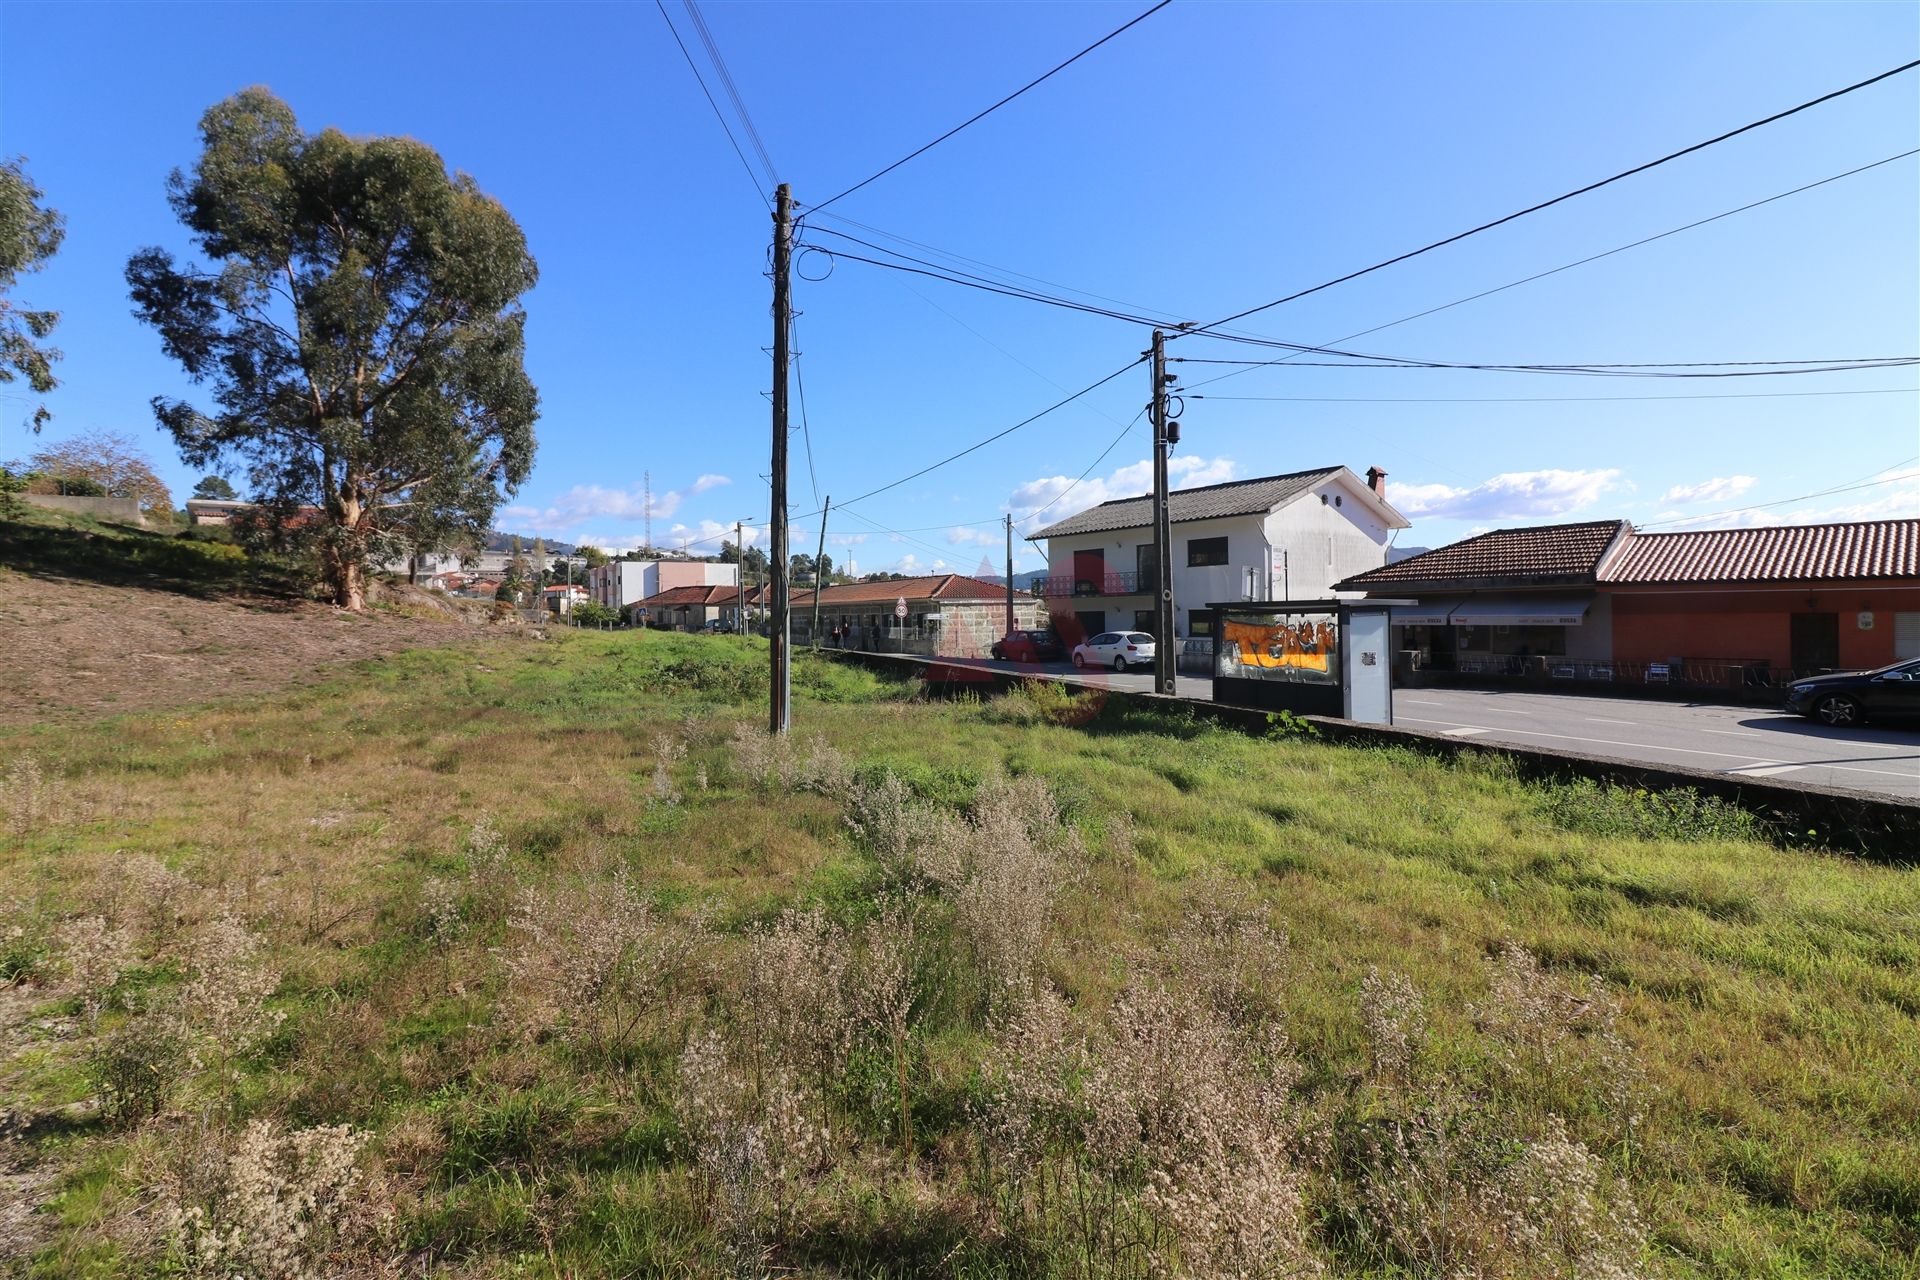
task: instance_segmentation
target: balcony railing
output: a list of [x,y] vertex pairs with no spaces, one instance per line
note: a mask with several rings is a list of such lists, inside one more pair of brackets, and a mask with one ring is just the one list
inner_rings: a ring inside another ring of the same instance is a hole
[[1033,584],[1034,594],[1046,598],[1152,595],[1156,589],[1156,575],[1151,572],[1125,571],[1106,571],[1079,575],[1059,575],[1038,579]]

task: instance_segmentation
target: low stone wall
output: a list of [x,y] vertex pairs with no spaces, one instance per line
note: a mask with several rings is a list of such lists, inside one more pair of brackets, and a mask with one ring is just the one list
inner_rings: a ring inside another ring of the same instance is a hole
[[145,527],[146,522],[140,511],[137,499],[109,497],[90,497],[32,494],[17,495],[28,504],[47,509],[92,516],[100,519]]
[[[1653,790],[1685,787],[1730,802],[1762,818],[1781,833],[1808,834],[1823,847],[1899,864],[1920,863],[1920,802],[1774,778],[1760,779],[1572,752],[1463,740],[1419,730],[1308,716],[1327,743],[1344,745],[1407,747],[1432,754],[1453,756],[1468,752],[1511,759],[1521,776],[1533,780],[1589,779],[1613,785]],[[899,676],[911,674],[952,692],[1004,692],[1025,681],[1053,681],[1105,699],[1108,705],[1142,705],[1192,715],[1258,735],[1268,730],[1266,712],[1205,701],[1087,686],[1061,676],[1030,674],[907,656],[834,651],[834,656]]]

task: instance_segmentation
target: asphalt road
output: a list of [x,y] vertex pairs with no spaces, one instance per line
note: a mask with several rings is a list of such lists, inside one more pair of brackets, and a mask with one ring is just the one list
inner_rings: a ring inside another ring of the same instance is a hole
[[[1393,695],[1395,724],[1468,740],[1556,749],[1753,777],[1769,777],[1920,799],[1920,726],[1869,725],[1853,729],[1833,729],[1765,708],[1512,692],[1402,688]],[[1151,692],[1150,673],[1078,672],[1068,663],[1049,664],[1036,670],[1127,691]],[[1179,696],[1205,700],[1212,696],[1209,678],[1182,676],[1176,681]]]

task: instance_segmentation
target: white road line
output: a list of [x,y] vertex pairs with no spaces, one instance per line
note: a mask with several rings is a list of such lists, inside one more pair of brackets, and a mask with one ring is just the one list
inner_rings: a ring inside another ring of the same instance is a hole
[[1584,717],[1585,720],[1589,722],[1632,726],[1639,722],[1624,720],[1595,717]]
[[1755,776],[1765,776],[1790,771],[1803,766],[1794,764],[1785,764],[1775,761],[1757,761],[1752,765],[1724,770],[1727,774]]
[[1443,707],[1447,704],[1441,702],[1409,699],[1400,699],[1400,701],[1407,705],[1411,705],[1435,707]]
[[1442,731],[1444,736],[1464,737],[1487,733],[1488,729],[1470,726],[1465,726]]
[[1503,714],[1525,716],[1529,717],[1537,713],[1490,706],[1486,706],[1478,709],[1488,712]]
[[1740,730],[1726,730],[1703,728],[1698,732],[1727,736],[1738,736],[1756,738],[1765,738],[1771,736],[1752,731]]

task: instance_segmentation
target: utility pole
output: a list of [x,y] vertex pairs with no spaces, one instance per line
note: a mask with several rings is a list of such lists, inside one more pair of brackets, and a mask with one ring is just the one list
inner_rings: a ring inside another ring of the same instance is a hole
[[645,539],[649,556],[653,555],[653,546],[651,526],[652,509],[650,475],[650,470],[643,473],[643,511]]
[[1153,496],[1155,636],[1154,691],[1171,696],[1176,692],[1176,664],[1169,500],[1168,451],[1171,440],[1177,440],[1177,426],[1170,437],[1167,387],[1175,378],[1166,372],[1165,333],[1156,329],[1152,336],[1151,363],[1153,386],[1151,413],[1153,436]]
[[1013,519],[1009,511],[1005,518],[1006,531],[1006,634],[1010,635],[1016,629],[1016,618],[1014,597],[1012,532]]
[[783,734],[790,730],[790,601],[787,493],[788,453],[788,373],[791,318],[791,231],[792,199],[789,184],[781,183],[777,189],[772,252],[774,340],[772,382],[771,521],[770,733]]
[[736,571],[737,601],[735,627],[738,634],[745,636],[745,594],[746,564],[744,558],[744,547],[742,539],[743,522],[736,520]]
[[820,568],[821,560],[824,554],[824,542],[827,517],[830,510],[831,498],[830,493],[825,500],[821,514],[821,523],[814,572],[814,586],[810,632],[811,643],[815,649],[819,649],[821,592],[824,588],[823,575]]

